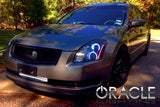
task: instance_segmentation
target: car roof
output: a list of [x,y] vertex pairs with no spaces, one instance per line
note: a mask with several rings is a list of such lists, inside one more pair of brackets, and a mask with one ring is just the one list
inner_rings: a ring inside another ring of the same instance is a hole
[[125,7],[129,7],[129,4],[122,2],[117,2],[113,3],[109,2],[104,2],[100,3],[92,4],[85,7],[99,7],[104,6],[102,7],[109,6],[115,6],[119,7],[120,6]]

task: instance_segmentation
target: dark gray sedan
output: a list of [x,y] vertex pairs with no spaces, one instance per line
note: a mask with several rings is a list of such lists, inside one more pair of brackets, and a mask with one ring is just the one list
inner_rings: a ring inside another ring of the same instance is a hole
[[140,55],[147,55],[150,39],[150,31],[147,20],[146,20],[141,12],[134,6],[129,4],[121,3],[115,3],[111,4],[105,3],[101,3],[83,7],[73,10],[56,22],[56,24],[49,25],[37,28],[18,35],[11,39],[8,45],[8,49],[4,52],[3,59],[7,67],[6,71],[7,73],[7,77],[22,87],[40,92],[49,93],[55,93],[71,95],[75,95],[83,93],[90,92],[89,90],[94,89],[102,85],[106,86],[107,85],[118,87],[122,85],[127,79],[129,72],[130,66],[134,59]]

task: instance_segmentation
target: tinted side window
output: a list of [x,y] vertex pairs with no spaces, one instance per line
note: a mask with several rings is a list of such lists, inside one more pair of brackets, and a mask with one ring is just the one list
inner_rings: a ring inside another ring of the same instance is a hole
[[144,19],[144,17],[142,13],[135,7],[131,6],[129,9],[128,19],[130,24],[132,20],[137,19]]
[[130,24],[133,19],[137,19],[137,17],[136,12],[132,6],[129,7],[128,20]]
[[143,15],[138,8],[134,7],[137,14],[136,15],[137,19],[145,19]]

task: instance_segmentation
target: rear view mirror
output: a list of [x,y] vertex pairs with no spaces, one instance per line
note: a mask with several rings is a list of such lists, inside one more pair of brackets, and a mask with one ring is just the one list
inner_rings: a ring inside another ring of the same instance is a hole
[[136,27],[143,26],[145,24],[145,20],[138,19],[134,19],[134,21],[133,19],[130,25],[130,27]]

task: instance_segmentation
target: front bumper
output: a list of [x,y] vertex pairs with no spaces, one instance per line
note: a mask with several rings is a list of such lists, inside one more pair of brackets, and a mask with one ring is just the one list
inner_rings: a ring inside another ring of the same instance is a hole
[[[112,66],[111,61],[112,63],[112,58],[108,58],[92,62],[84,63],[71,63],[73,62],[68,63],[68,60],[72,53],[73,52],[62,52],[62,53],[57,64],[58,65],[45,65],[33,64],[27,63],[18,59],[17,59],[11,55],[9,48],[4,54],[3,56],[3,60],[8,70],[6,70],[7,74],[7,77],[14,81],[17,84],[23,87],[47,93],[59,93],[63,94],[72,95],[78,94],[86,92],[90,89],[96,88],[97,87],[101,85],[104,81],[108,82],[110,75]],[[45,83],[29,79],[24,78],[20,76],[19,75],[18,68],[18,64],[35,67],[37,68],[37,76],[46,78],[50,81],[47,83]]]
[[[88,85],[75,86],[73,83],[72,86],[68,84],[68,87],[66,83],[66,86],[54,85],[47,83],[36,81],[35,81],[21,77],[20,77],[17,72],[16,74],[15,72],[8,69],[6,69],[6,73],[7,73],[6,75],[9,79],[13,81],[18,85],[25,88],[29,89],[33,91],[39,92],[43,94],[47,94],[51,95],[49,94],[53,93],[67,95],[80,95],[88,93],[90,93],[93,91],[91,90],[96,91],[93,89],[95,89],[100,86],[100,84],[96,84],[92,85],[94,84],[87,86]],[[86,80],[85,82],[87,82]],[[94,82],[93,80],[92,82]]]

